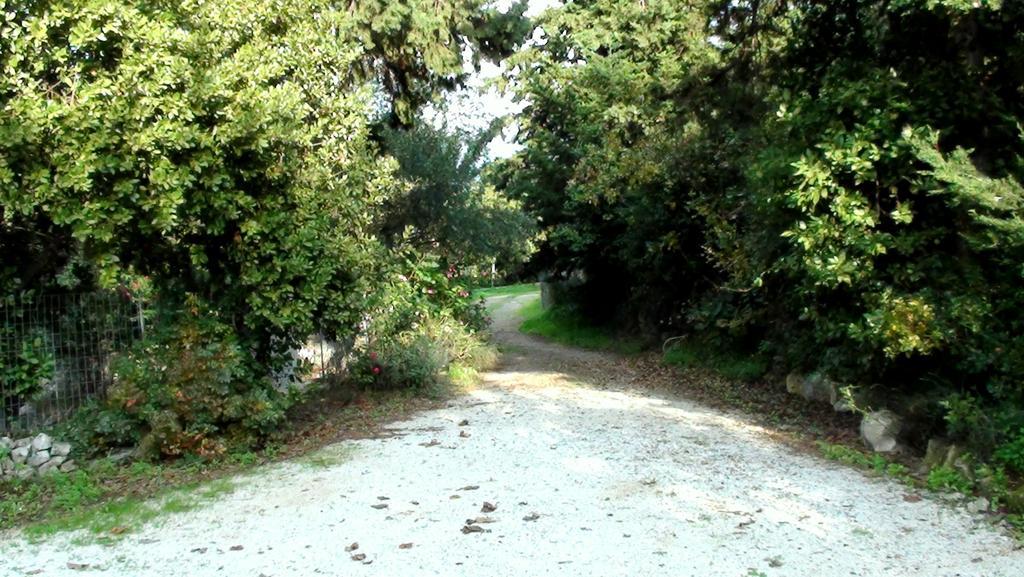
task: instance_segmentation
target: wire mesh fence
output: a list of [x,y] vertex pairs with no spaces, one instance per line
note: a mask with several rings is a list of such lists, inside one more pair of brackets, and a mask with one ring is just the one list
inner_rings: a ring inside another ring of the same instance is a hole
[[87,400],[104,394],[111,380],[110,363],[114,354],[125,349],[146,331],[144,309],[141,303],[125,295],[108,292],[96,292],[82,294],[12,297],[0,301],[0,432],[23,432],[50,426],[66,418]]

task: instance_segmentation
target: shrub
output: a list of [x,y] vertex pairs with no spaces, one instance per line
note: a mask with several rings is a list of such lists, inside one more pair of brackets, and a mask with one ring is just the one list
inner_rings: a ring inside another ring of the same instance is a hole
[[444,369],[456,364],[462,368],[476,370],[488,368],[496,361],[496,354],[493,349],[485,344],[480,334],[473,331],[449,316],[441,314],[436,317],[427,319],[408,330],[396,335],[380,336],[370,343],[368,350],[361,353],[351,367],[354,382],[366,386],[388,389],[405,388],[429,388],[441,384]]
[[286,395],[275,388],[265,368],[241,345],[233,328],[213,314],[193,312],[179,315],[159,324],[155,332],[128,352],[116,358],[113,364],[114,379],[103,411],[84,421],[91,426],[91,443],[96,446],[137,440],[146,456],[177,456],[191,454],[207,457],[223,454],[227,449],[252,447],[261,443],[282,421],[288,400]]
[[997,448],[994,455],[996,460],[1009,468],[1014,470],[1018,473],[1024,474],[1024,428],[1022,428],[1009,440]]
[[926,480],[926,484],[928,488],[935,491],[944,490],[950,490],[966,494],[970,493],[973,488],[973,482],[958,471],[948,466],[943,465],[935,468],[930,471]]

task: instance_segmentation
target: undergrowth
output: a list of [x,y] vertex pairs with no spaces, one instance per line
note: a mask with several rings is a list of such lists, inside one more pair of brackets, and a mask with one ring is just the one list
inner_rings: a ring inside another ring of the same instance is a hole
[[666,350],[662,359],[666,364],[688,368],[694,368],[699,367],[714,370],[726,378],[747,382],[754,381],[762,377],[767,371],[767,364],[761,359],[755,355],[745,354],[725,348],[713,346],[691,339],[687,339],[675,343]]
[[643,349],[642,343],[634,338],[621,336],[609,327],[596,326],[586,321],[575,309],[565,306],[556,306],[544,311],[539,298],[525,305],[519,312],[524,319],[520,326],[520,331],[527,334],[537,335],[561,344],[593,350],[606,350],[624,354],[637,354]]

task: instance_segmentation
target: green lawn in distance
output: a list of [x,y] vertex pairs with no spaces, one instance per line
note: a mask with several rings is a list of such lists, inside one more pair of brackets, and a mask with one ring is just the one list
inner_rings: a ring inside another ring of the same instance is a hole
[[472,291],[473,298],[488,298],[502,296],[519,296],[539,292],[539,283],[525,283],[489,288],[479,288]]

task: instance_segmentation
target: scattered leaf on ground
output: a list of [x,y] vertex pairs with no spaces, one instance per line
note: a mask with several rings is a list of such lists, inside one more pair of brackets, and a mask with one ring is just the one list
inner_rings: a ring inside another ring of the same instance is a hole
[[528,515],[523,517],[524,522],[525,521],[534,521],[539,520],[540,516],[537,512],[533,512]]
[[388,508],[388,504],[384,503],[379,503],[381,504],[377,504],[371,505],[372,508],[380,510]]
[[363,553],[352,554],[351,559],[355,561],[362,561],[366,559],[366,555]]
[[441,443],[436,439],[432,439],[428,442],[420,443],[420,446],[427,447],[431,447],[439,445]]
[[459,489],[461,491],[467,491],[480,489],[478,485],[468,485]]
[[190,551],[192,553],[197,553],[202,554],[206,553],[208,549],[206,547],[202,547],[200,548],[195,548]]
[[404,543],[400,544],[398,548],[401,549],[410,549],[413,547],[413,543],[409,542],[411,543]]
[[83,563],[67,562],[67,568],[73,570],[77,570],[79,571],[88,569],[91,565],[87,563]]
[[914,503],[918,502],[922,500],[922,496],[915,494],[906,494],[902,496],[904,501],[910,503]]
[[346,553],[347,552],[351,552],[356,550],[360,547],[359,546],[358,542],[353,542],[345,548]]
[[485,531],[481,526],[473,524],[475,525],[466,525],[461,529],[462,533],[466,534],[473,533],[481,533]]
[[485,513],[489,513],[493,512],[498,508],[494,504],[485,501],[482,506],[481,511]]
[[458,423],[458,426],[467,426],[469,425],[469,421],[466,419],[464,419]]
[[237,545],[230,547],[230,550],[233,551],[240,551],[244,549],[245,548],[241,545]]
[[467,432],[463,430],[462,432],[461,430],[459,436],[462,438],[469,438],[470,436],[471,435]]

